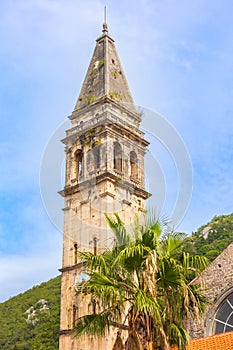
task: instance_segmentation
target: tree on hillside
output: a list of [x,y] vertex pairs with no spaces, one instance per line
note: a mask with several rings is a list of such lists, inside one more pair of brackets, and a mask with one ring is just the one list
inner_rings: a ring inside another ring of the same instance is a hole
[[[199,313],[203,311],[205,303],[205,299],[198,286],[191,283],[192,279],[206,267],[207,261],[205,257],[191,256],[183,250],[185,239],[184,234],[172,232],[164,233],[161,225],[158,220],[147,219],[142,225],[138,221],[129,233],[117,214],[112,218],[106,216],[108,223],[114,234],[115,242],[113,249],[107,249],[99,255],[95,255],[90,252],[79,253],[85,266],[85,273],[90,277],[78,285],[78,294],[84,296],[88,295],[93,305],[93,313],[79,317],[77,321],[75,331],[78,336],[84,335],[105,336],[113,326],[118,329],[116,341],[112,350],[155,350],[159,349],[166,350],[172,345],[177,345],[183,350],[188,342],[188,336],[185,326],[185,320],[189,317],[197,317]],[[127,333],[127,339],[124,345],[121,336],[123,331]]]
[[231,243],[233,242],[233,214],[226,215],[215,216],[211,221],[204,225],[200,227],[197,231],[187,238],[186,247],[190,254],[194,255],[198,252],[199,255],[206,256],[211,263],[217,256],[221,254],[224,249]]

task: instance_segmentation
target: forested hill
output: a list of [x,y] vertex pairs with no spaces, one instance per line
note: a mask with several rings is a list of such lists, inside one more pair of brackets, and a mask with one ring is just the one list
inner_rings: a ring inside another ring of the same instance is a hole
[[60,303],[60,288],[61,278],[59,276],[46,282],[12,298],[5,302],[0,304],[0,350],[58,350],[58,344],[59,321]]
[[[60,286],[61,280],[59,276],[16,296],[10,299],[0,305],[0,350],[58,350],[59,315],[60,307]],[[191,254],[199,254],[207,256],[211,261],[225,249],[233,240],[233,214],[228,215],[217,216],[211,221],[201,227],[187,239],[187,248]]]
[[233,214],[228,214],[230,215],[215,216],[210,222],[205,225],[201,226],[197,231],[191,235],[188,239],[189,244],[187,246],[188,250],[192,253],[206,256],[212,262],[233,240]]

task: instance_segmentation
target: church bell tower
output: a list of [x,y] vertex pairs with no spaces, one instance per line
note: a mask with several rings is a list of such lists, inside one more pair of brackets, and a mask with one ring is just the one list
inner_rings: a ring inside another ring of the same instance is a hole
[[144,179],[144,157],[148,143],[144,138],[144,134],[139,128],[141,116],[136,110],[113,40],[108,33],[108,27],[106,22],[103,26],[103,33],[96,41],[96,46],[79,96],[73,112],[69,118],[72,124],[70,129],[66,131],[66,137],[61,141],[65,144],[66,158],[66,170],[65,185],[61,193],[64,198],[64,227],[63,248],[61,302],[60,331],[59,350],[111,350],[116,334],[110,334],[106,339],[94,339],[88,336],[79,338],[74,337],[72,330],[78,317],[90,311],[87,300],[76,298],[76,285],[84,278],[82,265],[79,260],[78,251],[92,251],[95,255],[104,248],[113,245],[113,237],[107,225],[104,214],[112,215],[117,212],[124,223],[129,224],[133,219],[135,215],[145,211],[145,200],[151,195],[145,190]]

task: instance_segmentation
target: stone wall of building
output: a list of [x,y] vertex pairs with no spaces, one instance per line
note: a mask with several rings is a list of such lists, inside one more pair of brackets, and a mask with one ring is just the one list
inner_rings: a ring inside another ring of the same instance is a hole
[[213,334],[213,326],[214,318],[218,309],[221,304],[225,299],[233,290],[233,243],[231,243],[201,274],[195,281],[195,283],[202,283],[208,303],[205,313],[202,315],[201,319],[191,323],[190,330],[190,336],[193,338],[199,338],[211,335]]

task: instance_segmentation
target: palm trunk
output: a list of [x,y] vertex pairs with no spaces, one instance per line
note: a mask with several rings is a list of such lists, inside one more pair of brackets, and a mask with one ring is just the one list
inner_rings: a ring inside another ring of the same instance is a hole
[[170,346],[168,342],[167,337],[162,327],[160,327],[160,331],[162,343],[162,350],[170,350]]
[[124,347],[123,342],[121,338],[120,332],[117,332],[117,335],[116,340],[112,349],[113,350],[124,350]]
[[148,343],[147,348],[149,350],[154,350],[154,346],[152,341]]
[[131,332],[128,337],[125,343],[125,350],[144,350],[138,335],[136,332]]

